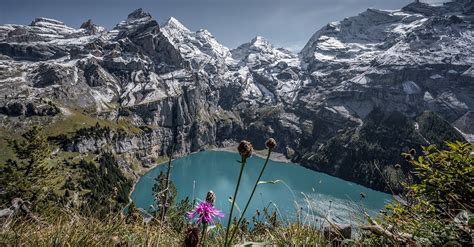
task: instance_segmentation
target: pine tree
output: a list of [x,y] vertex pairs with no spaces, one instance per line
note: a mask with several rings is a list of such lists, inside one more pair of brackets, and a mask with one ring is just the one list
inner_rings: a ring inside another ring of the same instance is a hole
[[45,185],[49,174],[49,170],[47,166],[47,160],[51,152],[51,151],[48,141],[41,128],[36,126],[25,132],[20,140],[14,140],[9,142],[13,149],[18,160],[9,160],[0,167],[0,176],[1,180],[0,185],[2,191],[1,202],[8,202],[15,197],[19,197],[25,200],[36,200]]
[[84,179],[80,183],[81,187],[90,191],[84,195],[87,203],[83,205],[84,210],[89,210],[93,215],[102,217],[112,212],[117,212],[123,209],[123,206],[128,203],[128,196],[132,187],[132,181],[125,176],[113,154],[109,153],[103,153],[97,160],[96,162],[81,161],[80,166],[85,173]]
[[24,140],[13,140],[11,143],[16,155],[19,159],[26,160],[27,164],[25,175],[28,176],[32,171],[36,171],[40,168],[44,167],[44,164],[51,151],[46,137],[43,132],[41,128],[34,126],[32,129],[26,132],[22,136]]

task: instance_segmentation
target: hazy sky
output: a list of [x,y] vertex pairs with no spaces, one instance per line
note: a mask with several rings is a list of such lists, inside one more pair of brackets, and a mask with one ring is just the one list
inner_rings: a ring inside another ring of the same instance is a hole
[[[370,7],[384,9],[399,9],[414,0],[0,0],[0,24],[14,23],[19,24],[28,24],[36,17],[42,16],[60,20],[73,27],[79,27],[82,22],[90,18],[95,23],[111,29],[131,12],[140,7],[149,12],[162,24],[171,16],[175,17],[191,30],[207,29],[222,43],[230,48],[234,48],[243,43],[247,42],[257,35],[263,36],[277,46],[297,51],[308,41],[312,34],[328,22],[340,20],[346,17],[355,15]],[[426,0],[430,1],[441,1],[439,0]]]

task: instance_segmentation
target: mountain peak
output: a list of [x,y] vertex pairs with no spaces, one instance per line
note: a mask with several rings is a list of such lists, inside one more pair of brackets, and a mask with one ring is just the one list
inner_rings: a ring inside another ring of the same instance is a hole
[[127,19],[119,23],[114,29],[118,31],[118,38],[122,38],[126,36],[130,36],[131,37],[140,33],[153,32],[159,32],[159,26],[156,20],[148,13],[139,8],[128,15]]
[[251,40],[250,44],[255,47],[260,47],[273,48],[273,45],[266,39],[262,36],[256,36]]
[[262,36],[255,36],[251,41],[251,43],[271,43],[267,40]]
[[191,31],[183,25],[180,21],[173,17],[170,17],[165,24],[165,26],[175,29],[177,29],[189,32]]
[[139,19],[147,17],[151,17],[151,13],[150,15],[147,11],[146,13],[142,8],[138,8],[140,9],[137,9],[128,15],[128,19]]

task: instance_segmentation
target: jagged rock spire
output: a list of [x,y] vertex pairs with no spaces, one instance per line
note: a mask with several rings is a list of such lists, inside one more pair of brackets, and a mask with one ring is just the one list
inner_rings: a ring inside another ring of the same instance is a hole
[[98,26],[93,23],[91,19],[89,19],[83,23],[82,24],[80,27],[82,29],[86,30],[87,33],[90,34],[94,35],[100,33],[100,32],[105,30],[105,28]]
[[146,12],[141,8],[139,8],[128,15],[128,19],[138,19],[146,17],[151,17],[151,15],[147,12]]

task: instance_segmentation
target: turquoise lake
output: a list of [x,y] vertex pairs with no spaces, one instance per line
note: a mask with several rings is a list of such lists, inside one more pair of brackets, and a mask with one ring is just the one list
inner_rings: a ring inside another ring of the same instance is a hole
[[[321,222],[322,218],[330,219],[336,223],[342,223],[357,224],[362,218],[361,212],[365,211],[371,214],[375,214],[391,200],[391,196],[341,179],[307,169],[296,164],[270,161],[261,180],[279,180],[283,181],[275,184],[259,184],[246,215],[250,219],[255,213],[258,208],[261,212],[264,207],[269,206],[274,209],[285,219],[294,220],[299,208],[301,221],[309,222]],[[197,201],[203,200],[210,189],[216,193],[217,199],[215,206],[224,212],[227,218],[230,206],[228,200],[233,194],[239,173],[240,165],[237,161],[241,157],[236,153],[217,151],[204,151],[174,160],[171,177],[178,190],[178,201],[188,196],[192,201],[193,193]],[[155,177],[162,171],[166,171],[166,165],[159,165],[140,178],[132,194],[132,199],[138,207],[149,211],[154,203],[152,192]],[[238,205],[243,208],[265,160],[259,157],[252,156],[245,167],[237,200]],[[365,198],[361,199],[360,193],[365,193]],[[226,217],[221,222],[226,223]]]

